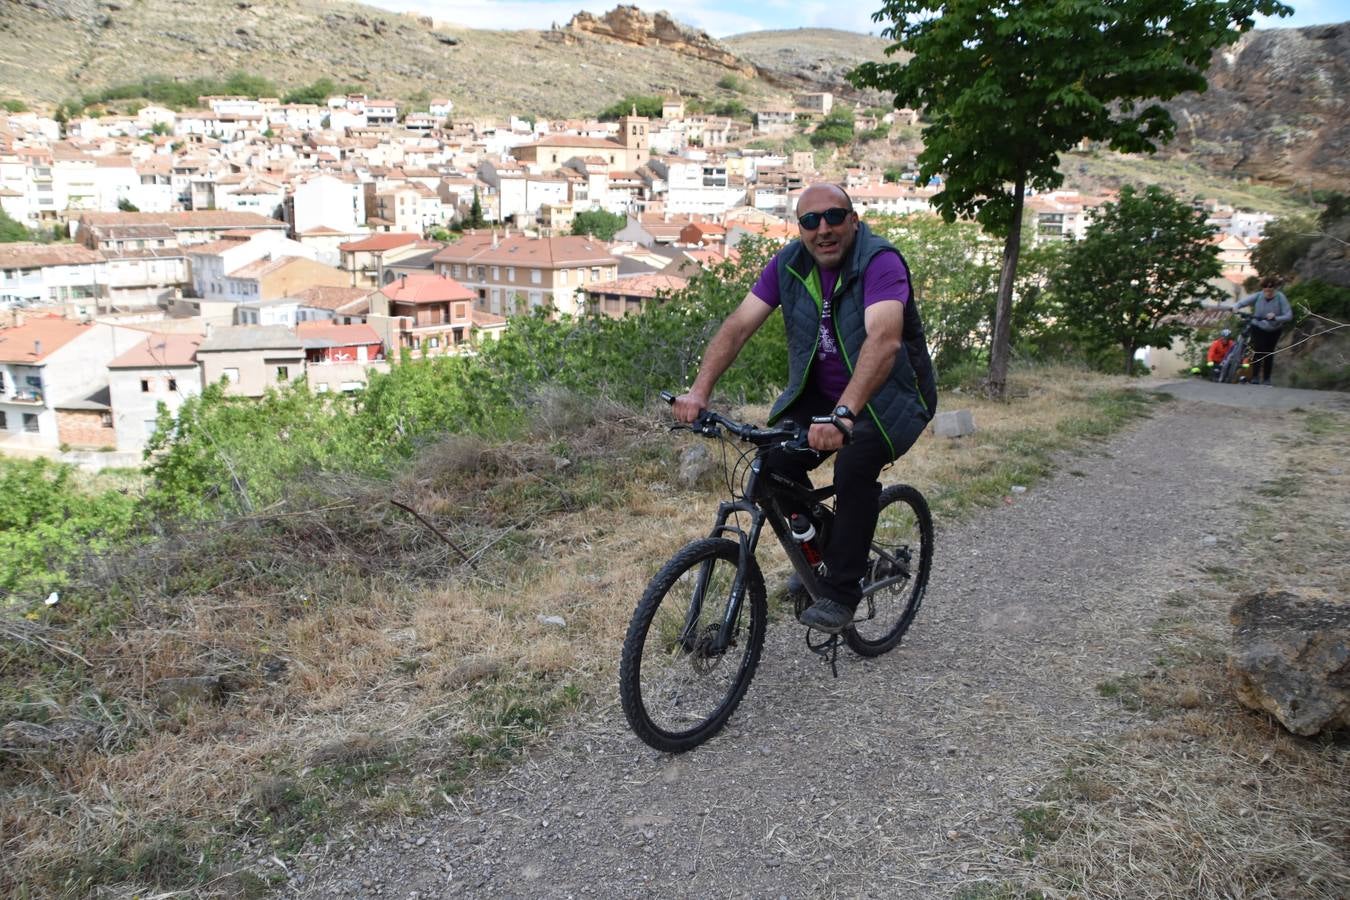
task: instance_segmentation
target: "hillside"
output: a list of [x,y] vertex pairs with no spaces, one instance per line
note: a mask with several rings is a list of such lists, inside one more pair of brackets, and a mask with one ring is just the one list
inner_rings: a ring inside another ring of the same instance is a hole
[[[269,78],[285,91],[326,76],[377,96],[417,103],[438,95],[451,97],[462,115],[492,115],[521,112],[553,117],[593,114],[628,94],[680,93],[691,98],[737,99],[746,104],[787,103],[793,90],[829,90],[869,104],[885,104],[884,95],[855,93],[843,81],[846,72],[862,60],[882,60],[887,42],[877,37],[819,28],[758,32],[716,41],[665,16],[620,6],[601,16],[580,13],[567,22],[538,22],[539,30],[507,31],[468,29],[336,0],[205,0],[187,5],[173,0],[0,0],[0,96],[49,107],[86,93],[149,76],[188,77],[244,71]],[[1178,138],[1163,155],[1195,163],[1215,173],[1302,188],[1342,188],[1350,184],[1350,121],[1342,107],[1350,86],[1350,23],[1340,25],[1252,32],[1218,55],[1211,73],[1211,90],[1168,103],[1179,123]]]

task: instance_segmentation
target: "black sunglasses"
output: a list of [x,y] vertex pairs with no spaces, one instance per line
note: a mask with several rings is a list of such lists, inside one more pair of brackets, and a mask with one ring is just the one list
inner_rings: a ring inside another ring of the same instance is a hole
[[821,212],[811,212],[801,215],[798,219],[800,226],[808,231],[812,231],[818,228],[822,219],[831,226],[840,226],[852,211],[851,209],[835,207]]

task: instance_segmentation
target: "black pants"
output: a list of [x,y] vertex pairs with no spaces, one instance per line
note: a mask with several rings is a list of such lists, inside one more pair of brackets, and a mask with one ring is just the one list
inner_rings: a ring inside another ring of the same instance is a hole
[[1251,381],[1255,383],[1270,380],[1273,366],[1273,359],[1274,351],[1282,333],[1282,329],[1267,331],[1257,327],[1252,327],[1251,342],[1253,351]]
[[[836,493],[836,516],[822,552],[826,570],[825,588],[831,598],[851,608],[856,608],[861,599],[860,579],[865,575],[867,558],[878,517],[878,500],[881,488],[878,477],[882,469],[890,462],[889,447],[869,417],[860,412],[849,443],[835,453],[834,482]],[[807,454],[776,450],[769,454],[766,463],[772,470],[802,483],[811,483],[807,474],[829,456],[816,459]],[[809,427],[811,416],[828,415],[837,404],[808,389],[783,416]]]

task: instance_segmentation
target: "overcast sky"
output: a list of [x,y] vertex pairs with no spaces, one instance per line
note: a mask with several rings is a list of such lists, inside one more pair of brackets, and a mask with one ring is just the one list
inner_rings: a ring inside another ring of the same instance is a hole
[[[814,27],[828,27],[875,33],[881,28],[870,17],[870,12],[881,6],[881,2],[843,3],[814,0],[686,0],[680,3],[625,0],[648,12],[676,9],[675,17],[685,24],[707,31],[712,37],[720,38],[749,31]],[[599,15],[615,7],[620,1],[594,2],[587,0],[467,0],[463,2],[440,2],[436,0],[362,0],[367,4],[392,10],[415,12],[452,24],[484,29],[548,29],[552,23],[565,24],[573,14],[583,9]],[[1267,21],[1258,16],[1258,27],[1294,27],[1350,21],[1350,0],[1310,0],[1306,2],[1286,2],[1296,10],[1292,17]]]

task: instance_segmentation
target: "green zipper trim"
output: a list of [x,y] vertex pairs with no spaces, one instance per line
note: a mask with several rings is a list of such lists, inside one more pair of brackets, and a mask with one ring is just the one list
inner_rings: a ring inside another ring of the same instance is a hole
[[[849,378],[853,378],[853,360],[848,358],[848,348],[844,344],[844,340],[840,335],[840,317],[834,316],[833,309],[830,318],[830,331],[834,331],[834,345],[840,349],[840,353],[848,370]],[[882,417],[878,416],[870,403],[863,403],[863,412],[872,417],[872,423],[886,442],[887,447],[891,449],[891,459],[895,459],[895,444],[891,442],[891,437],[882,426]],[[819,290],[821,283],[818,271],[811,270],[811,274],[815,275],[815,289]],[[838,287],[844,275],[841,270],[840,277],[834,283],[834,287]],[[817,297],[817,304],[821,302]]]
[[[789,265],[783,266],[791,275],[799,280],[817,305],[818,315],[823,314],[823,297],[818,268],[813,267],[808,277],[804,278]],[[809,379],[819,341],[819,328],[817,327],[813,346],[808,358],[807,365],[795,394],[783,408],[784,412],[800,398]],[[781,417],[781,412],[778,417],[769,421],[770,426]]]

